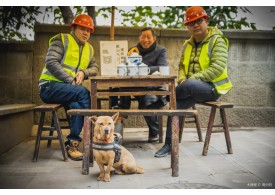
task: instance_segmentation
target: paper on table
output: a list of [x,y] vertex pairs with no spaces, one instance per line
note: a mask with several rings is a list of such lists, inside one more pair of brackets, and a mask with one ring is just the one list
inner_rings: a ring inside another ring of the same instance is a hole
[[112,76],[113,75],[117,75],[117,65],[118,65],[125,62],[127,56],[128,46],[128,41],[126,40],[124,41],[100,41],[100,55],[101,71],[101,75],[108,75]]

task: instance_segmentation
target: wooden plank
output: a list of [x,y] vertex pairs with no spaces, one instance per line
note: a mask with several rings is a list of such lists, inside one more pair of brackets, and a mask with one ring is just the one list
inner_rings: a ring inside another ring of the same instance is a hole
[[[131,92],[131,95],[134,96],[151,95],[170,95],[170,92],[168,91],[142,91],[138,92]],[[129,92],[97,92],[97,96],[129,96]]]
[[218,101],[208,101],[210,102],[198,103],[199,104],[206,106],[213,106],[217,108],[233,108],[234,105],[231,103],[224,102]]
[[101,115],[112,115],[118,112],[122,115],[134,115],[153,116],[164,116],[162,115],[171,116],[192,116],[195,114],[197,114],[197,110],[185,109],[170,110],[150,109],[143,109],[145,110],[139,109],[132,109],[128,110],[124,109],[71,109],[67,111],[68,115],[80,115],[84,116]]
[[37,111],[48,111],[55,110],[63,106],[60,104],[41,104],[43,105],[36,106],[34,109]]
[[107,80],[105,79],[110,80],[127,80],[129,83],[129,79],[157,79],[161,80],[166,79],[175,79],[178,77],[174,75],[146,75],[144,76],[120,76],[122,77],[118,76],[99,76],[89,77],[89,79],[94,80]]

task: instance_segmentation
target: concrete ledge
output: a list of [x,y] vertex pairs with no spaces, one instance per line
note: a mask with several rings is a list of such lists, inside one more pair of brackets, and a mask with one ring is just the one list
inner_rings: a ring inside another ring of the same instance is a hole
[[[275,32],[270,30],[235,30],[225,29],[227,30],[222,29],[222,31],[227,38],[232,39],[257,39],[264,40],[262,39],[271,40],[275,40]],[[46,24],[41,24],[37,23],[34,28],[35,33],[41,32],[58,33],[62,32],[65,33],[69,33],[70,31],[70,26],[68,25]],[[189,38],[189,33],[187,29],[180,29],[158,28],[154,28],[157,34],[159,39],[162,37],[176,37]],[[115,29],[115,36],[137,36],[143,27],[121,27],[116,26]],[[94,35],[109,35],[110,33],[110,27],[108,26],[95,26],[95,31]]]
[[35,104],[12,104],[8,105],[4,105],[0,106],[0,130],[1,134],[0,141],[0,155],[5,152],[6,152],[27,138],[30,137],[32,129],[33,123],[34,114],[33,113],[33,109],[35,106]]
[[0,43],[1,47],[0,46],[0,51],[5,52],[21,52],[19,51],[28,52],[32,52],[33,50],[33,41],[25,41],[19,42],[13,41],[15,42],[5,42],[1,41]]
[[0,116],[6,115],[9,114],[19,113],[20,112],[32,110],[36,105],[34,104],[9,104],[7,105],[1,105],[0,108]]

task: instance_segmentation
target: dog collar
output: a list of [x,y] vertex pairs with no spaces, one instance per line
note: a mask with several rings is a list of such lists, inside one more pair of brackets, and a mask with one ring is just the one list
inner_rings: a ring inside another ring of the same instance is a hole
[[101,143],[95,142],[92,144],[92,148],[96,150],[113,150],[115,152],[115,156],[114,163],[118,162],[120,160],[121,152],[121,146],[115,142],[109,143]]

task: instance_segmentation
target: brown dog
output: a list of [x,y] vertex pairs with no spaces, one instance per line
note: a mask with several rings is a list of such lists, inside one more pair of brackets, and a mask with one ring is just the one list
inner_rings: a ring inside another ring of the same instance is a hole
[[[100,117],[94,116],[90,117],[90,118],[94,125],[93,138],[93,153],[96,161],[100,169],[100,174],[96,180],[101,181],[110,182],[110,173],[112,166],[115,170],[115,173],[120,174],[144,173],[144,170],[140,167],[136,165],[136,162],[132,154],[125,148],[121,146],[114,142],[114,125],[119,116],[119,113],[117,113],[111,117],[109,116],[98,116]],[[104,171],[104,165],[108,166]]]

